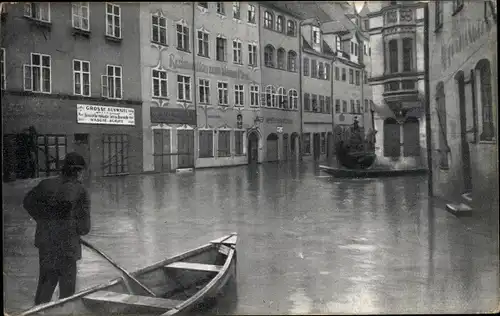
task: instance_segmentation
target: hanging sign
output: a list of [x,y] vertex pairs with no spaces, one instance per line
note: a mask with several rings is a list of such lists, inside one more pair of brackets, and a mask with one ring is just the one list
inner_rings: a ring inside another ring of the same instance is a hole
[[115,125],[128,125],[135,126],[135,110],[131,108],[118,107],[106,106],[77,104],[77,123],[84,124],[92,124]]

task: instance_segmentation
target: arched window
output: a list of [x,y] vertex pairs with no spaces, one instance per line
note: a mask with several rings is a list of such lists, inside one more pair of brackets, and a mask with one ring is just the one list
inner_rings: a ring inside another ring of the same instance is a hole
[[289,95],[289,108],[292,109],[298,109],[298,94],[296,90],[294,89],[290,89],[289,92],[288,97]]
[[445,97],[444,84],[441,82],[439,82],[436,87],[436,97],[435,95],[436,102],[436,111],[438,127],[439,131],[438,140],[439,166],[440,168],[447,169],[448,167],[448,155],[447,132],[447,118]]
[[277,17],[276,30],[281,33],[284,31],[284,20],[283,16],[279,16]]
[[286,53],[284,49],[283,48],[279,48],[277,52],[277,65],[279,69],[285,69],[286,61]]
[[291,36],[295,36],[295,22],[291,20],[288,20],[287,23],[287,35]]
[[279,108],[287,108],[287,99],[286,95],[285,90],[283,87],[280,87],[277,92],[277,103]]
[[274,97],[275,93],[275,89],[273,86],[269,85],[270,86],[267,86],[265,91],[266,97],[266,106],[270,107],[274,107],[275,106]]
[[274,22],[274,18],[273,14],[268,11],[265,11],[264,16],[264,27],[269,28],[267,29],[271,29],[275,28],[273,26]]
[[294,72],[296,72],[297,69],[296,64],[297,54],[293,51],[289,51],[288,54],[288,70]]
[[398,71],[398,61],[399,63],[398,56],[398,49],[397,40],[390,40],[388,44],[389,50],[389,61],[388,59],[389,67],[389,73],[397,73]]
[[492,97],[491,76],[491,72],[490,63],[487,59],[482,59],[477,63],[476,69],[479,73],[479,103],[480,113],[482,118],[481,121],[481,128],[480,141],[490,141],[494,140],[495,135],[492,108]]
[[403,71],[412,71],[413,69],[413,40],[410,38],[404,38],[403,41]]
[[268,67],[274,67],[274,52],[275,50],[273,46],[269,44],[265,47],[264,53],[265,65]]

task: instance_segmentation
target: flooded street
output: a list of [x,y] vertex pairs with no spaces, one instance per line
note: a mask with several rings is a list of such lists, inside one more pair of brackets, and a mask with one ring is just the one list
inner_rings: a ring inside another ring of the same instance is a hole
[[[195,247],[234,231],[238,233],[238,250],[237,291],[227,295],[209,314],[213,314],[408,313],[463,313],[493,311],[499,304],[498,249],[498,227],[485,227],[472,218],[458,218],[446,212],[442,206],[429,204],[426,176],[366,180],[336,180],[321,173],[313,164],[291,165],[266,164],[268,165],[198,170],[194,173],[142,175],[100,179],[91,183],[92,231],[84,238],[93,243],[126,269],[131,271]],[[19,190],[4,197],[4,252],[5,306],[8,313],[32,306],[38,270],[38,254],[33,242],[35,224],[22,207],[22,199],[27,190]],[[96,254],[84,248],[79,267],[78,290],[118,277],[120,273]]]

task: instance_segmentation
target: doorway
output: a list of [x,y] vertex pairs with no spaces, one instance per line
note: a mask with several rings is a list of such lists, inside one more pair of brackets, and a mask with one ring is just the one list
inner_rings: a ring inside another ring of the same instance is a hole
[[417,118],[413,117],[408,117],[405,122],[403,126],[403,153],[405,157],[411,157],[420,156],[420,150],[419,127],[419,123]]
[[178,154],[177,152],[178,160],[178,168],[194,168],[194,130],[177,130],[178,143],[177,148],[178,146]]
[[313,136],[313,154],[314,160],[319,160],[320,156],[320,148],[321,144],[320,133],[314,133]]
[[267,145],[266,147],[267,149],[266,154],[268,163],[269,162],[273,162],[278,160],[278,138],[277,134],[273,133],[271,133],[267,138],[267,142],[266,140]]
[[166,129],[155,129],[153,133],[154,149],[153,158],[154,156],[154,172],[169,172],[171,169],[171,148],[170,144],[171,136],[170,130]]
[[282,160],[285,161],[287,161],[289,157],[289,136],[286,132],[284,135],[283,133],[283,156]]
[[384,151],[384,156],[387,157],[398,158],[401,154],[400,124],[393,118],[388,118],[384,120],[383,134],[384,139],[383,143]]
[[257,163],[258,161],[258,144],[259,138],[256,132],[250,132],[248,139],[247,150],[248,164]]
[[471,192],[472,190],[471,157],[469,143],[467,139],[467,117],[465,97],[465,88],[464,75],[462,71],[457,78],[459,102],[460,128],[461,155],[462,167],[462,172],[465,192]]

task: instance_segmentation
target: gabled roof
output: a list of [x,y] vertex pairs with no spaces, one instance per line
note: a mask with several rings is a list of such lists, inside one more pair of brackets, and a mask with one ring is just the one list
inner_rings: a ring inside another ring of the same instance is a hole
[[369,10],[367,1],[365,1],[362,8],[358,14],[362,17],[364,17],[368,15],[369,12],[370,14],[370,10]]

